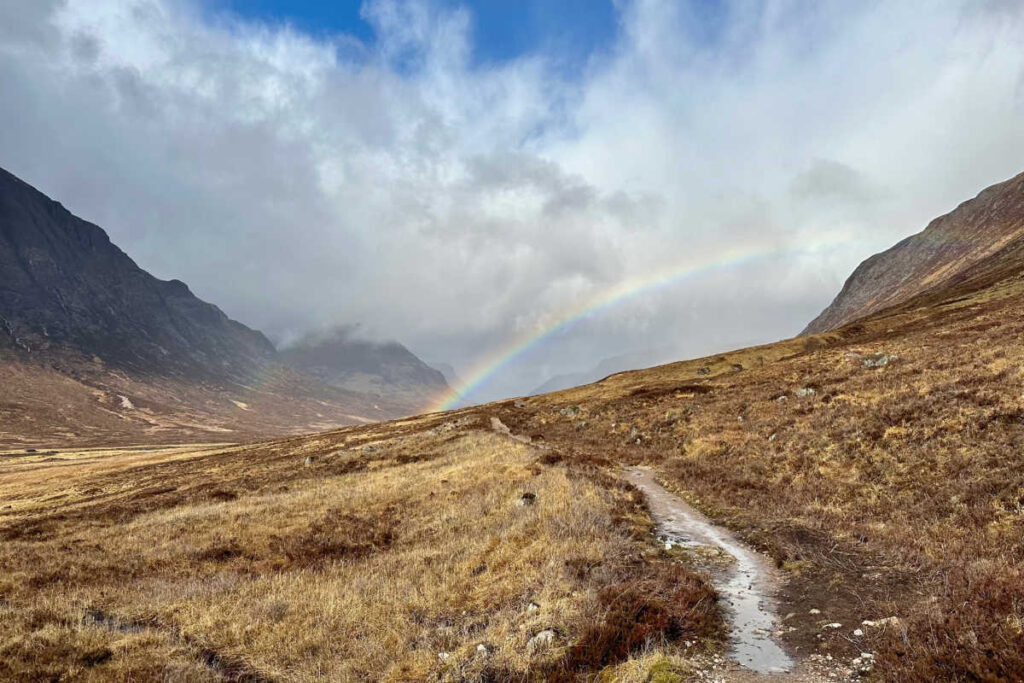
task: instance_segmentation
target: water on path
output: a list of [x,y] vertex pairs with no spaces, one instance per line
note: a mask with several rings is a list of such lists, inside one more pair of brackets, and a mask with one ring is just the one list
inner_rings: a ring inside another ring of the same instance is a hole
[[766,559],[740,541],[726,529],[716,526],[706,517],[657,483],[649,470],[635,467],[627,469],[629,480],[645,494],[660,537],[668,544],[690,547],[708,546],[720,548],[735,560],[727,571],[713,573],[713,583],[729,607],[732,624],[731,658],[744,667],[758,673],[782,673],[793,669],[794,662],[771,636],[778,622],[771,595],[777,583],[775,570]]

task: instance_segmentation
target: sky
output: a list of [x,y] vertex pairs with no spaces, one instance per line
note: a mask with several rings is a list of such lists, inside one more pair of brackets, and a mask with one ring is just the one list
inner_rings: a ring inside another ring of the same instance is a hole
[[362,3],[258,0],[0,0],[0,165],[107,230],[114,241],[154,276],[184,280],[200,296],[281,344],[332,325],[356,326],[366,338],[399,340],[425,360],[451,364],[460,375],[482,375],[471,401],[525,393],[557,374],[585,371],[611,356],[687,358],[794,335],[830,301],[855,266],[985,188],[1024,170],[1024,4],[1015,0],[691,0],[519,0],[368,0]]

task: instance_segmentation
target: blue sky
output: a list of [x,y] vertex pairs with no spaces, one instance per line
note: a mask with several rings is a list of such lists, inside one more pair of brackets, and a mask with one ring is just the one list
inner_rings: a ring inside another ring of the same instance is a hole
[[[476,0],[465,2],[441,0],[437,4],[443,7],[468,7],[473,15],[474,57],[479,62],[501,61],[539,50],[559,54],[572,61],[580,62],[595,51],[600,51],[612,43],[617,31],[617,14],[612,0]],[[364,42],[372,42],[374,38],[371,26],[360,17],[361,0],[337,0],[333,2],[314,0],[207,0],[213,11],[229,11],[242,17],[276,24],[287,23],[312,35],[345,34],[354,36]]]

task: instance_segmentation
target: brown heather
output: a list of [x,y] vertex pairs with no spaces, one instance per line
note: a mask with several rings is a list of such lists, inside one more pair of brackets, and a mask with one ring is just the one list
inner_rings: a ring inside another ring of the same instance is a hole
[[[641,496],[596,466],[562,463],[531,447],[471,425],[429,431],[443,419],[395,424],[244,447],[46,454],[0,459],[0,680],[519,680],[528,676],[570,680],[628,660],[633,653],[660,648],[670,654],[680,638],[717,644],[721,627],[713,592],[700,577],[672,562],[652,545]],[[551,648],[529,654],[527,640],[545,628],[557,632]],[[525,492],[535,494],[534,505],[515,505]]]
[[[677,680],[692,675],[690,652],[721,650],[724,631],[708,582],[655,546],[642,498],[619,477],[620,462],[652,465],[664,483],[774,557],[786,580],[779,611],[795,613],[784,641],[799,658],[816,651],[843,660],[866,650],[877,654],[876,680],[1024,681],[1024,281],[989,269],[973,279],[833,332],[607,378],[589,387],[444,414],[253,445],[49,453],[0,458],[0,677],[12,679],[107,680]],[[526,642],[544,628],[557,633],[551,649],[530,655]],[[527,445],[491,431],[491,416],[540,445]],[[899,357],[881,367],[864,367],[875,353]],[[854,637],[860,622],[898,618]],[[515,505],[525,492],[537,496],[533,505]],[[842,622],[844,629],[822,631],[824,622]]]

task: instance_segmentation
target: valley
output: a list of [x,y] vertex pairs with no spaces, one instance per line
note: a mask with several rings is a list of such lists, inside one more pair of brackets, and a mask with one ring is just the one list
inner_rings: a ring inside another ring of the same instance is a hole
[[0,0],[0,683],[1024,683],[1024,0],[797,2],[790,0],[306,0]]
[[[439,414],[248,445],[101,454],[74,468],[46,457],[4,457],[0,472],[5,676],[71,671],[78,680],[176,675],[189,680],[421,679],[458,680],[602,677],[607,680],[685,680],[702,675],[742,681],[752,676],[729,662],[728,611],[718,606],[706,552],[659,542],[643,496],[622,475],[623,464],[649,467],[656,480],[768,557],[780,575],[778,643],[798,662],[799,681],[868,676],[884,680],[1015,679],[1024,665],[1013,643],[1020,633],[1023,466],[1017,455],[1024,432],[1019,396],[1024,282],[1016,275],[979,288],[977,282],[908,303],[836,331],[610,377],[588,387]],[[493,430],[492,417],[508,428],[518,441]]]

